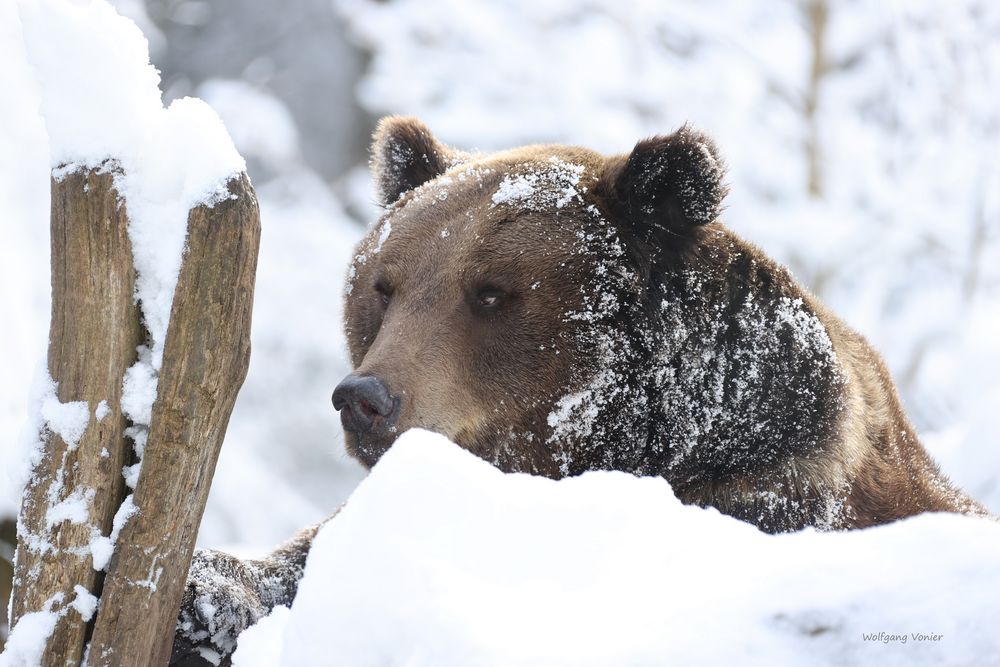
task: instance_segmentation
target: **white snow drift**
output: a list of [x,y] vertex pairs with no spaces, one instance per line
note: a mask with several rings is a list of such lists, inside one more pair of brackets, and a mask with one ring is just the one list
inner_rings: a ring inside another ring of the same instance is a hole
[[238,667],[270,665],[544,666],[676,665],[1000,665],[1000,637],[996,632],[1000,578],[1000,524],[956,515],[924,515],[882,527],[845,533],[801,532],[773,537],[714,511],[681,505],[665,480],[598,471],[561,481],[501,472],[434,433],[410,431],[398,441],[356,491],[340,514],[317,535],[300,589],[289,614],[283,608],[243,634],[234,661]]

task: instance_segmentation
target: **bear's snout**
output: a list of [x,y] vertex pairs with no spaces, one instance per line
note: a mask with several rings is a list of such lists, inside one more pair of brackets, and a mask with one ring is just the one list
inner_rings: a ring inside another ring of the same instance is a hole
[[335,389],[332,396],[333,407],[340,412],[344,429],[360,435],[381,434],[391,430],[398,415],[398,401],[391,396],[385,383],[375,376],[350,374]]

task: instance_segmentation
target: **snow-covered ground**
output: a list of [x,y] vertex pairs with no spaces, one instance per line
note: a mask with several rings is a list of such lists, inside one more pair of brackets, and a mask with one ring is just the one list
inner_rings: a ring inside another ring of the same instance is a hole
[[718,512],[681,505],[665,480],[598,471],[558,482],[520,474],[504,474],[436,434],[412,430],[400,438],[351,497],[343,511],[318,534],[295,602],[243,633],[233,662],[237,667],[406,665],[410,667],[670,665],[870,665],[874,667],[929,665],[1000,665],[1000,636],[996,631],[1000,584],[1000,523],[955,515],[929,514],[864,531],[770,536]]

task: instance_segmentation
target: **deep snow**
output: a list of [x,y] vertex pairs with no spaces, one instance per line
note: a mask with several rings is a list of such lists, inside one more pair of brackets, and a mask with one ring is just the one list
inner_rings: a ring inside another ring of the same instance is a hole
[[844,533],[799,532],[772,537],[716,511],[680,505],[665,480],[598,471],[561,481],[501,472],[438,435],[416,429],[403,435],[362,482],[339,515],[318,533],[291,612],[280,609],[244,634],[234,658],[236,667],[312,665],[502,666],[711,665],[1000,665],[1000,639],[995,625],[1000,606],[1000,523],[956,515],[928,514],[876,528]]

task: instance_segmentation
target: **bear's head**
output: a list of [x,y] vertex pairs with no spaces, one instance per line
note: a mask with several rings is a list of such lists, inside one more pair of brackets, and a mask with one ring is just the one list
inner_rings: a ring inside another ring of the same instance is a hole
[[[723,164],[711,140],[688,127],[639,142],[629,155],[606,157],[582,148],[551,145],[533,146],[487,155],[469,155],[439,143],[422,123],[412,118],[391,117],[381,121],[374,139],[372,163],[379,201],[386,211],[360,244],[348,277],[345,324],[354,371],[335,389],[334,404],[341,413],[349,451],[368,467],[374,464],[401,432],[416,426],[437,431],[503,469],[559,477],[595,467],[633,470],[649,435],[650,367],[658,304],[650,285],[660,268],[688,252],[717,218],[725,192]],[[606,442],[635,444],[607,449]]]

